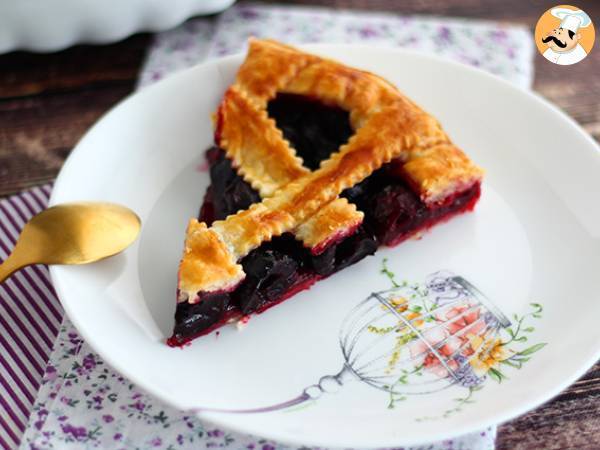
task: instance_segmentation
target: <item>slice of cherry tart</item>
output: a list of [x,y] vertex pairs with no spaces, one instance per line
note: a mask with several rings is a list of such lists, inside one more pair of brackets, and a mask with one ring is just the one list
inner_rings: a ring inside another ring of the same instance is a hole
[[482,173],[448,138],[437,121],[401,94],[394,86],[374,75],[270,41],[251,40],[247,57],[240,68],[235,82],[226,92],[216,117],[215,146],[206,151],[211,181],[204,198],[198,221],[191,219],[180,269],[174,332],[167,344],[175,347],[233,321],[262,312],[340,270],[374,253],[380,245],[393,246],[459,213],[472,210],[479,198]]

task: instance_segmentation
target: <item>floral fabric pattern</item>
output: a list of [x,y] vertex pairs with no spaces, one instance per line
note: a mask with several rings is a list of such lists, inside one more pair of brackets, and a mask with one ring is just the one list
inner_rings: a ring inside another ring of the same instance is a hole
[[213,58],[244,51],[248,37],[281,39],[290,44],[298,44],[324,42],[331,43],[356,44],[408,49],[440,56],[489,71],[524,88],[531,87],[533,72],[533,40],[530,32],[524,27],[482,21],[416,16],[404,16],[388,13],[353,12],[320,8],[249,6],[232,7],[215,19],[201,18],[190,21],[178,28],[158,35],[140,77],[139,86],[144,86],[160,79],[174,71],[189,67],[206,58]]
[[[144,393],[133,384],[106,365],[81,338],[66,318],[62,326],[37,399],[21,448],[30,450],[63,449],[169,450],[200,449],[292,450],[292,448],[274,442],[206,426],[196,417],[176,410]],[[418,447],[418,449],[446,450],[455,449],[475,450],[494,449],[495,430],[490,429],[457,439],[445,441],[432,446]]]
[[[352,43],[406,48],[428,53],[433,53],[487,70],[525,88],[530,86],[532,78],[532,43],[530,34],[525,28],[487,22],[340,11],[255,5],[234,7],[215,18],[198,18],[187,22],[176,29],[158,34],[139,78],[139,88],[148,85],[175,71],[191,66],[202,60],[242,51],[249,36],[277,38],[293,44],[313,42]],[[65,318],[56,342],[26,431],[21,444],[21,449],[211,449],[286,450],[291,448],[274,442],[207,427],[194,416],[175,410],[139,390],[136,386],[107,366],[80,337],[69,320]],[[435,450],[446,449],[482,450],[494,448],[495,428],[418,448]],[[481,363],[481,367],[491,366],[504,356],[494,350]]]

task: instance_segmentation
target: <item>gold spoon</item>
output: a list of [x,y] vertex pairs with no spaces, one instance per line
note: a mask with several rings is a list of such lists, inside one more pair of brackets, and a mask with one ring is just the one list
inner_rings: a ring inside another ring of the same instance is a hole
[[128,208],[116,204],[95,202],[80,202],[63,204],[51,207],[34,216],[24,227],[14,249],[7,259],[0,266],[0,283],[16,271],[31,264],[83,264],[93,262],[116,254],[124,250],[136,240],[141,227],[141,222],[138,216]]

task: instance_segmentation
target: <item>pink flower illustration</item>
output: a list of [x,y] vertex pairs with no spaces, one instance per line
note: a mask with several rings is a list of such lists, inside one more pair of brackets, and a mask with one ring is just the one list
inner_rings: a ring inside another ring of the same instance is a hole
[[[479,308],[467,312],[469,305],[459,305],[435,315],[436,319],[441,325],[422,332],[424,340],[416,340],[410,345],[411,357],[422,357],[422,363],[425,368],[441,378],[449,376],[448,368],[454,372],[460,367],[455,357],[461,355],[468,357],[474,354],[468,340],[472,336],[478,336],[485,332],[486,324],[480,316]],[[440,360],[437,355],[430,350],[430,346],[435,348],[437,352],[444,360],[444,365]]]

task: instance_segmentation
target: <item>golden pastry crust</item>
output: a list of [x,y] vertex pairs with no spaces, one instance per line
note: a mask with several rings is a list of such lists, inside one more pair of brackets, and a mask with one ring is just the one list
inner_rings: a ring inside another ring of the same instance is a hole
[[[210,229],[205,224],[193,219],[188,224],[183,257],[179,267],[179,301],[187,301],[192,304],[200,300],[196,294],[200,291],[211,291],[222,290],[226,291],[233,288],[245,277],[241,265],[236,264],[237,260],[232,254],[215,231]],[[202,264],[206,259],[211,264]]]
[[[210,291],[233,285],[243,278],[243,272],[235,262],[262,243],[285,232],[293,232],[309,245],[317,245],[327,238],[327,229],[340,230],[353,228],[360,213],[351,205],[337,198],[344,189],[354,186],[384,164],[396,158],[403,164],[403,169],[426,203],[440,202],[458,186],[467,188],[481,179],[481,171],[457,148],[451,143],[437,121],[400,93],[394,86],[377,76],[270,41],[251,40],[247,59],[241,66],[234,85],[227,91],[218,116],[216,138],[243,177],[265,197],[263,201],[213,224],[211,228],[196,226],[188,236],[180,276],[180,285],[192,286],[199,291]],[[356,134],[314,172],[306,170],[265,111],[267,103],[279,91],[316,97],[325,102],[336,104],[350,111],[352,121]]]
[[483,178],[483,170],[473,164],[463,152],[452,144],[440,144],[414,153],[411,157],[403,166],[403,171],[410,181],[419,188],[422,200],[429,204],[443,202],[447,196],[464,190]]
[[349,203],[345,198],[338,198],[330,203],[319,211],[309,219],[301,224],[295,231],[296,238],[302,240],[305,246],[311,249],[312,254],[318,254],[322,252],[332,243],[338,242],[351,233],[362,223],[364,216],[362,212],[358,211],[354,205]]
[[392,85],[374,74],[345,66],[333,61],[323,59],[305,67],[286,85],[280,91],[286,93],[304,95],[316,98],[327,104],[334,104],[350,112],[352,126],[356,129],[360,128],[368,116],[372,113],[374,108],[383,108],[392,103],[402,100],[407,101],[407,107],[417,108]]
[[217,115],[217,145],[224,150],[239,174],[264,198],[272,195],[279,187],[283,186],[296,179],[309,173],[283,136],[273,120],[268,117],[266,110],[254,105],[245,92],[235,85],[227,90]]
[[[259,107],[244,90],[244,86],[237,83],[228,89],[220,106],[217,116],[217,145],[224,150],[239,174],[264,198],[271,196],[276,190],[301,177],[307,175],[310,171],[302,165],[302,159],[298,157],[285,139],[273,120],[269,118],[265,109]],[[320,214],[313,219],[301,225],[301,230],[295,235],[309,248],[321,247],[334,238],[342,236],[362,222],[363,215],[355,207],[340,199],[324,207]],[[336,224],[335,217],[340,219]]]
[[249,42],[247,57],[238,71],[235,84],[242,86],[244,90],[258,106],[264,109],[269,99],[273,98],[292,78],[296,76],[299,70],[311,63],[318,60],[316,56],[301,52],[292,47],[270,40],[259,40],[251,38]]
[[275,205],[269,205],[264,201],[253,205],[248,209],[229,216],[224,220],[213,222],[211,229],[215,230],[223,240],[236,260],[244,256],[253,249],[259,246],[262,242],[270,240],[272,236],[277,236],[292,229],[295,223],[294,217],[284,208],[279,208]]

